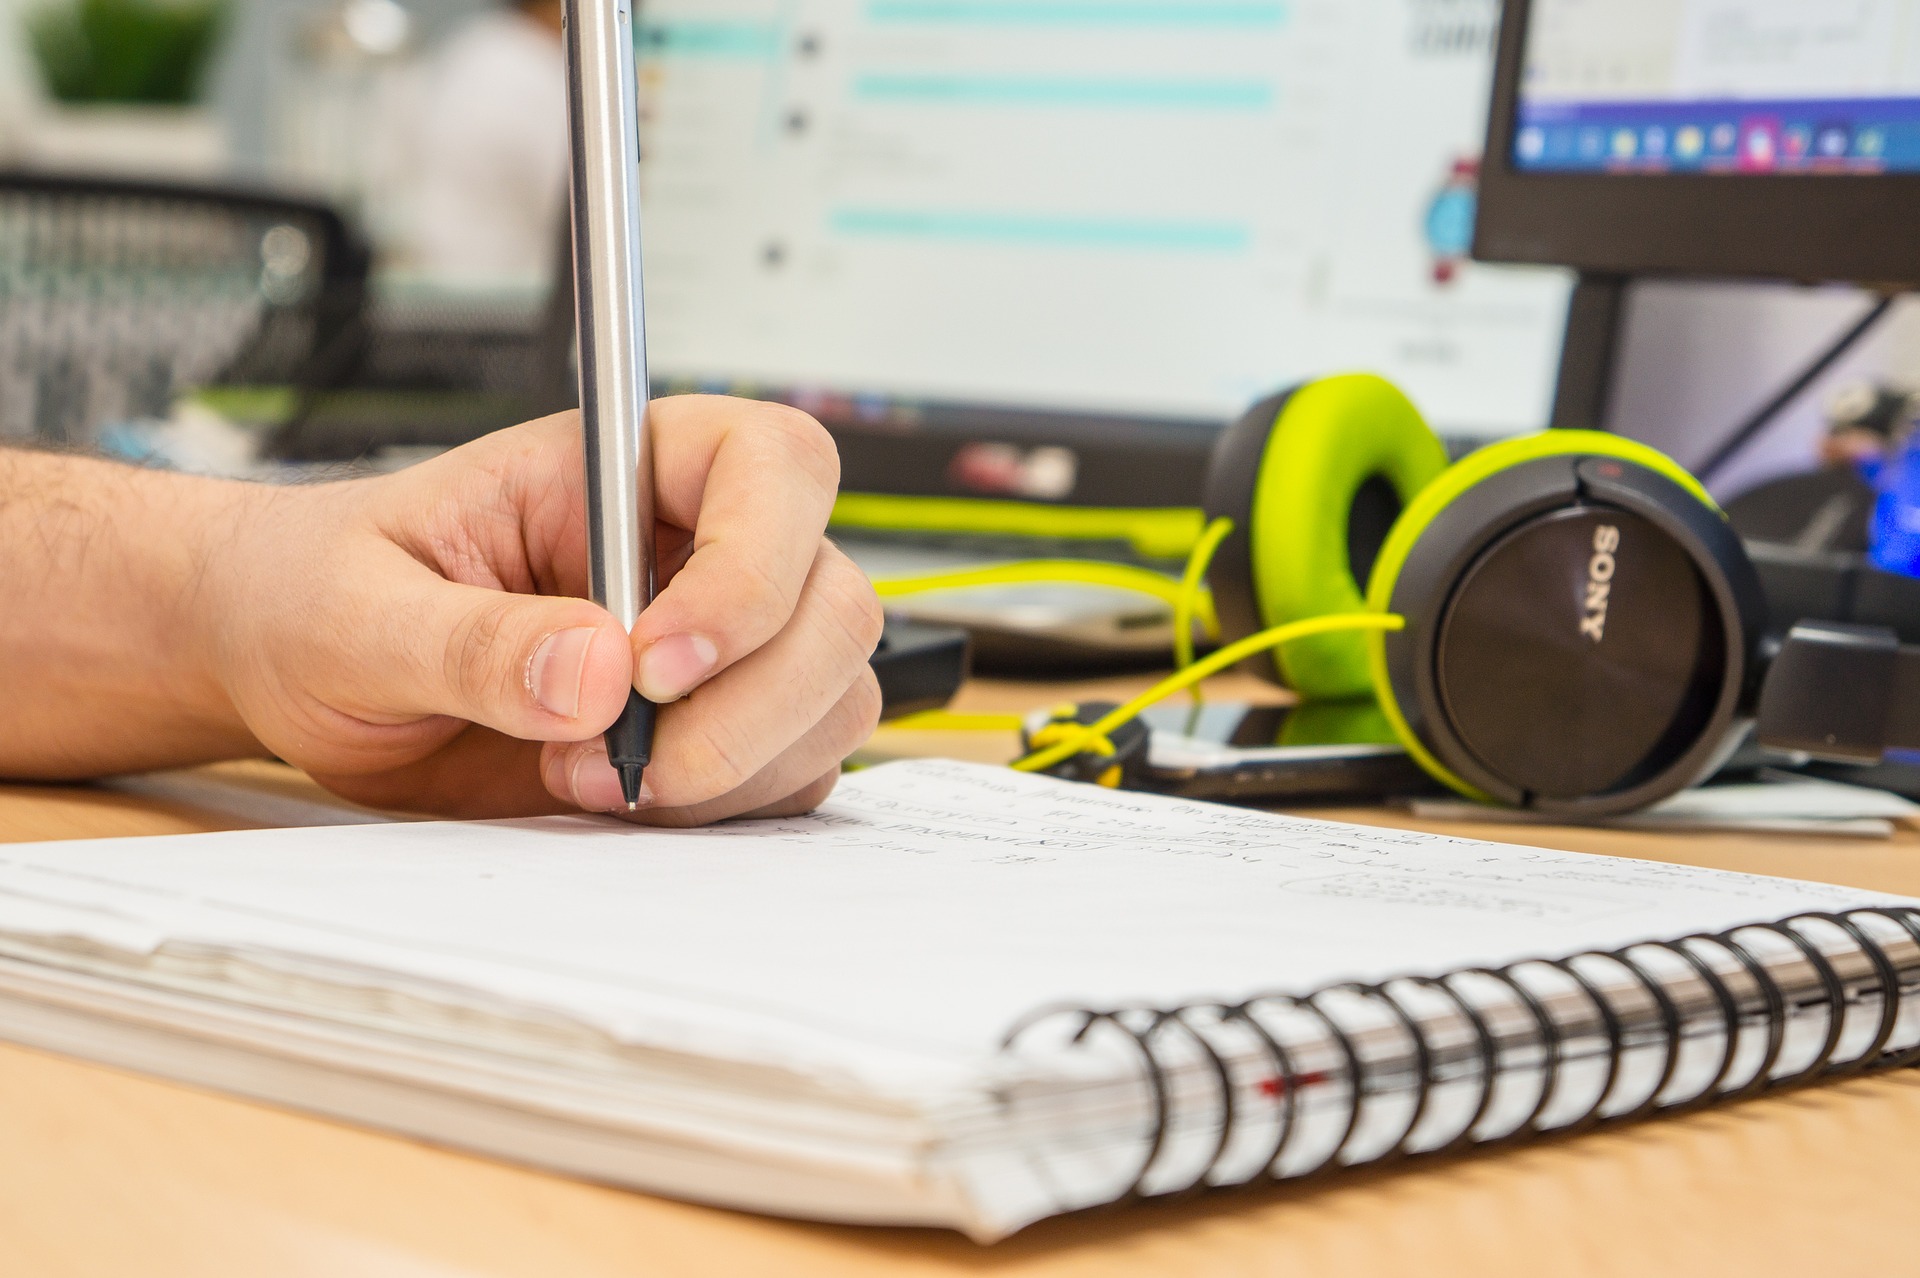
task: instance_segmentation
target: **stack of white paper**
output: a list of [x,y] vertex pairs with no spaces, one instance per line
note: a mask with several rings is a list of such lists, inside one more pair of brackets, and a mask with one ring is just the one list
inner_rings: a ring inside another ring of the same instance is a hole
[[[1329,993],[1319,1003],[1350,1040],[1343,1049],[1323,1013],[1263,1003],[1252,1018],[1205,1007],[1257,995],[1606,950],[1814,911],[1898,902],[1847,889],[1300,820],[943,762],[915,762],[852,775],[817,815],[666,834],[590,817],[476,824],[424,823],[0,847],[0,1036],[621,1183],[759,1210],[846,1220],[945,1223],[984,1237],[1128,1191],[1301,1173],[1330,1157],[1361,1163],[1398,1143],[1416,1149],[1635,1107],[1802,1066],[1826,1045],[1826,1009],[1794,1025],[1770,1062],[1761,987],[1729,951],[1701,957],[1754,1013],[1729,1037],[1714,989],[1671,954],[1641,960],[1673,988],[1687,1043],[1656,1042],[1665,1011],[1625,966],[1587,959],[1587,981],[1614,1002],[1613,1026],[1575,979],[1538,966],[1522,982],[1564,1023],[1557,1082],[1542,1082],[1545,1053],[1521,995],[1489,976],[1456,978],[1481,1027],[1444,990],[1397,986],[1419,1036],[1377,998]],[[1191,1008],[1180,1025],[1103,1021],[1075,1042],[1083,1017],[1044,1018],[1008,1052],[1001,1042],[1028,1013],[1056,1006]],[[1844,1016],[1840,1058],[1920,1039],[1912,1008],[1875,1044],[1883,1004],[1862,1000]],[[1749,945],[1781,982],[1820,976],[1788,940],[1757,932]],[[1839,929],[1812,931],[1840,977],[1865,989],[1876,970]],[[1920,953],[1894,920],[1877,916],[1865,932],[1905,969]],[[1268,1158],[1286,1123],[1295,1125],[1280,1159]],[[1501,1048],[1487,1070],[1482,1030]]]

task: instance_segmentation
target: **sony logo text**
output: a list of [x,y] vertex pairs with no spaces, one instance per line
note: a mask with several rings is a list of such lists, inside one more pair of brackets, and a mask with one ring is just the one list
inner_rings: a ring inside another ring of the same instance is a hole
[[1597,644],[1603,640],[1610,594],[1610,584],[1616,569],[1615,552],[1619,547],[1620,536],[1617,526],[1601,525],[1595,529],[1592,544],[1593,552],[1589,560],[1584,605],[1584,615],[1580,625],[1581,632]]

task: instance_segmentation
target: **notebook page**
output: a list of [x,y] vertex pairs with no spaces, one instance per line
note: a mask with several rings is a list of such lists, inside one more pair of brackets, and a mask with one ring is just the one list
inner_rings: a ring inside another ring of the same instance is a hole
[[1061,782],[977,765],[925,760],[850,775],[817,815],[669,834],[593,818],[306,829],[0,847],[0,937],[67,936],[134,950],[183,941],[358,971],[375,983],[441,985],[507,1004],[552,1010],[631,1043],[810,1071],[897,1092],[961,1080],[1023,1012],[1057,1001],[1164,1004],[1546,956],[1896,898],[1848,889],[1291,818]]

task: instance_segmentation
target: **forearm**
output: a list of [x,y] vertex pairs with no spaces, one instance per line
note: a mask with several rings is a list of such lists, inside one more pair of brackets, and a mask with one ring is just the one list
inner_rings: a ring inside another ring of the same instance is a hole
[[232,544],[259,495],[243,485],[143,470],[87,459],[0,449],[0,777],[49,779],[78,778],[255,754],[260,751],[226,697],[213,663],[215,611],[208,598],[220,546]]

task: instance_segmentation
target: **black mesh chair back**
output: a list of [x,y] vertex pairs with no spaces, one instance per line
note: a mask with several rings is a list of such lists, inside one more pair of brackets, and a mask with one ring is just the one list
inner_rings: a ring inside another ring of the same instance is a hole
[[337,215],[321,204],[243,190],[103,178],[0,172],[0,435],[85,444],[108,422],[165,415],[178,393],[223,381],[312,389],[344,374],[355,363],[370,255]]
[[578,405],[571,223],[563,208],[555,222],[549,291],[543,301],[520,296],[460,298],[457,294],[416,300],[376,295],[362,311],[353,339],[338,344],[355,355],[352,364],[334,362],[338,373],[303,397],[291,418],[270,439],[267,452],[278,459],[300,462],[345,462],[390,449],[434,449],[456,446],[491,431]]

